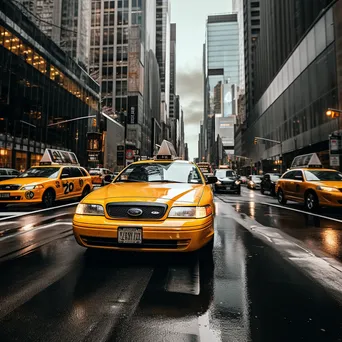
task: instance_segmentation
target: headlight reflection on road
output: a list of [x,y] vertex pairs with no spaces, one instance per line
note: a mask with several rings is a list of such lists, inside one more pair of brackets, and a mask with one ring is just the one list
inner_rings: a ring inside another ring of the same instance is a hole
[[337,231],[330,228],[329,229],[325,229],[322,233],[323,243],[325,248],[328,252],[333,254],[336,255],[339,253],[339,235]]
[[255,204],[254,202],[250,202],[249,205],[250,212],[250,216],[251,218],[255,218]]

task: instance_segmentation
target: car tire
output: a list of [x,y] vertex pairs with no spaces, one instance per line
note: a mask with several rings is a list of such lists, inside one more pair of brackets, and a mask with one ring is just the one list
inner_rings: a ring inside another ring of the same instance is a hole
[[319,201],[317,196],[315,192],[311,191],[310,191],[305,194],[305,207],[308,211],[313,212],[317,211],[319,206]]
[[279,189],[277,195],[278,202],[281,204],[286,204],[287,202],[286,197],[285,199],[284,193],[282,189]]
[[4,203],[0,203],[0,209],[5,209],[7,206],[8,205]]
[[81,200],[85,197],[90,193],[90,189],[88,185],[86,185],[83,190],[80,199]]
[[42,200],[42,204],[44,208],[49,208],[53,207],[53,206],[55,202],[55,193],[53,189],[48,189],[43,193]]

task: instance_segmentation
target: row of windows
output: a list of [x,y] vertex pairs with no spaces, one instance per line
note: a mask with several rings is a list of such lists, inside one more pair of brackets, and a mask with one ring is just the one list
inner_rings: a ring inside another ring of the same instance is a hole
[[[256,111],[261,114],[261,113],[265,112],[280,95],[308,66],[317,56],[324,51],[324,49],[334,41],[333,13],[331,8],[317,23],[309,32],[282,68],[256,105]],[[259,70],[260,75],[262,75],[262,70]]]
[[89,105],[92,109],[97,109],[97,100],[92,96],[82,87],[63,73],[55,66],[47,62],[46,59],[39,54],[9,31],[4,28],[5,27],[0,26],[0,44],[8,50],[20,57],[26,62],[45,75],[78,98]]

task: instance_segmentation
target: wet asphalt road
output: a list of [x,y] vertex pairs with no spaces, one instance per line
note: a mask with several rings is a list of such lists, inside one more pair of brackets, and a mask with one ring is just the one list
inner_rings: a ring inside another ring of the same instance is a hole
[[[178,341],[342,341],[342,300],[338,293],[315,279],[303,268],[286,256],[287,246],[295,241],[297,246],[290,249],[296,261],[310,260],[298,251],[301,247],[311,250],[319,261],[330,260],[335,262],[334,274],[340,274],[338,268],[341,257],[341,235],[342,223],[273,206],[262,205],[261,202],[277,203],[271,198],[259,197],[257,193],[243,188],[243,196],[219,195],[217,199],[217,210],[215,244],[212,258],[203,261],[197,252],[191,255],[143,254],[87,251],[76,244],[71,233],[71,219],[75,206],[71,203],[65,207],[26,216],[20,216],[0,221],[0,341]],[[261,228],[271,236],[280,235],[285,243],[275,246],[252,231]],[[337,218],[339,213],[332,213],[332,217]],[[295,209],[302,210],[300,206],[294,205]]]

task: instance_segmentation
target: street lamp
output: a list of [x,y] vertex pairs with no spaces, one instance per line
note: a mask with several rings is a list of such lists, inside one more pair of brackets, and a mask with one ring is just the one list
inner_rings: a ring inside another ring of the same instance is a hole
[[283,155],[282,150],[282,141],[278,141],[270,139],[268,139],[260,137],[255,137],[254,140],[254,144],[257,144],[259,140],[264,141],[273,142],[271,143],[279,144],[280,146],[280,153],[281,165],[280,170],[282,174],[283,172],[283,160],[282,153]]

